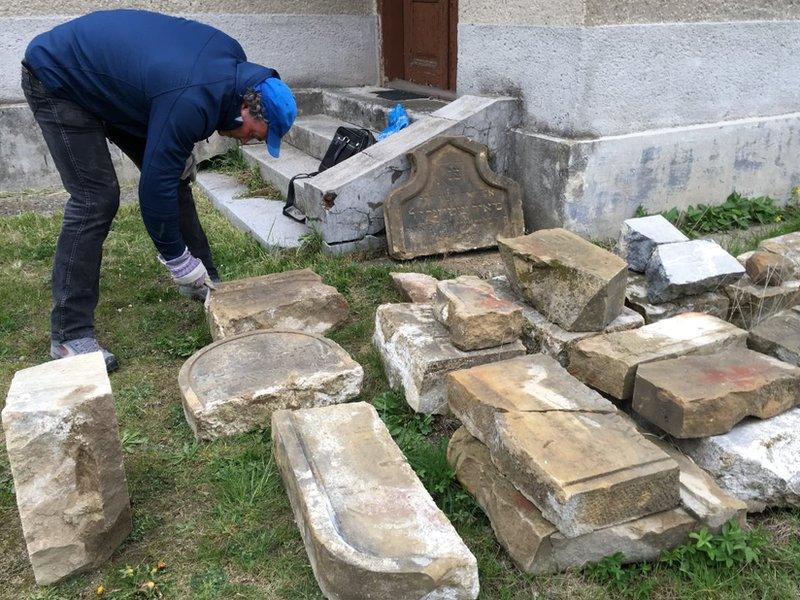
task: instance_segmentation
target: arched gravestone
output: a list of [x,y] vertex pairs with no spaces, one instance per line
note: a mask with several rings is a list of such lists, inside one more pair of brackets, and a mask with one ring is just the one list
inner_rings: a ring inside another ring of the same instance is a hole
[[465,251],[496,246],[497,236],[514,237],[524,234],[524,223],[520,185],[514,181],[493,172],[488,163],[488,148],[464,137],[437,137],[421,145],[408,155],[413,167],[411,178],[407,183],[390,194],[384,203],[384,213],[389,253],[394,258],[409,259],[421,256]]

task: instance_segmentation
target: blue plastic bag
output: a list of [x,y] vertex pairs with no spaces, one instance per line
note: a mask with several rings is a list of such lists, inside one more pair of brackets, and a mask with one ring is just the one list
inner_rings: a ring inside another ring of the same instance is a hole
[[406,127],[410,124],[410,119],[408,114],[402,104],[397,104],[395,108],[389,113],[388,123],[387,127],[380,132],[377,136],[378,141],[382,140]]

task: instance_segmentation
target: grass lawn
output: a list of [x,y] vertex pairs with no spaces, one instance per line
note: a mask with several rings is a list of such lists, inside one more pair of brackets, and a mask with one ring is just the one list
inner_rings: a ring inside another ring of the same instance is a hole
[[[142,225],[136,206],[123,206],[106,245],[100,305],[97,312],[98,337],[121,361],[121,370],[111,376],[122,435],[134,526],[133,533],[104,568],[50,588],[36,588],[25,552],[6,454],[0,451],[0,599],[49,599],[96,598],[99,585],[105,598],[288,599],[321,598],[271,454],[269,430],[197,445],[183,417],[176,375],[185,358],[211,341],[200,305],[181,298],[173,288]],[[363,400],[375,403],[418,474],[477,556],[480,565],[482,598],[797,598],[800,555],[798,511],[776,511],[753,519],[756,528],[738,541],[761,550],[753,563],[734,560],[732,566],[704,557],[694,545],[656,565],[619,568],[614,559],[584,572],[547,577],[529,577],[516,570],[495,541],[487,520],[454,480],[444,458],[444,447],[455,424],[450,419],[414,416],[406,410],[402,396],[388,389],[377,354],[370,342],[376,305],[399,300],[389,284],[390,267],[346,258],[325,258],[310,246],[297,252],[269,253],[227,223],[202,197],[197,202],[224,280],[310,266],[346,296],[352,308],[349,322],[330,335],[366,368]],[[14,371],[46,361],[48,348],[49,270],[61,218],[27,214],[0,219],[0,396],[4,398]],[[442,278],[449,275],[434,263],[417,263],[408,267]]]

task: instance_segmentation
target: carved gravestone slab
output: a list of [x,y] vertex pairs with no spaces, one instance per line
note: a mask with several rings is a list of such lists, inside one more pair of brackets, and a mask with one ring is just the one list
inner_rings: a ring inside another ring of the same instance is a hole
[[515,181],[492,172],[488,163],[488,147],[463,137],[438,137],[420,146],[408,155],[413,167],[412,176],[407,183],[390,194],[384,204],[384,212],[389,253],[394,258],[409,259],[421,256],[465,251],[496,246],[496,237],[515,237],[524,234],[524,223],[520,186]]

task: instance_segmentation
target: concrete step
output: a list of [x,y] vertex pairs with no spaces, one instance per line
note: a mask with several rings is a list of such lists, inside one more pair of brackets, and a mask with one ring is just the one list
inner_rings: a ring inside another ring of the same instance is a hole
[[311,114],[298,117],[293,126],[285,137],[284,141],[314,157],[321,160],[325,154],[338,128],[342,126],[355,127],[361,127],[324,114]]
[[[320,160],[289,144],[282,144],[280,158],[276,159],[269,155],[263,143],[242,146],[243,154],[248,163],[258,167],[264,180],[272,183],[285,197],[290,179],[297,174],[314,172],[318,169]],[[304,184],[302,180],[296,183],[296,191],[299,195],[300,188]]]
[[337,119],[376,131],[380,131],[387,126],[389,112],[399,103],[404,105],[412,121],[422,119],[439,109],[447,105],[447,101],[430,98],[394,101],[381,98],[375,94],[384,91],[393,91],[388,88],[376,87],[360,87],[356,88],[347,88],[327,89],[322,91],[322,112]]

